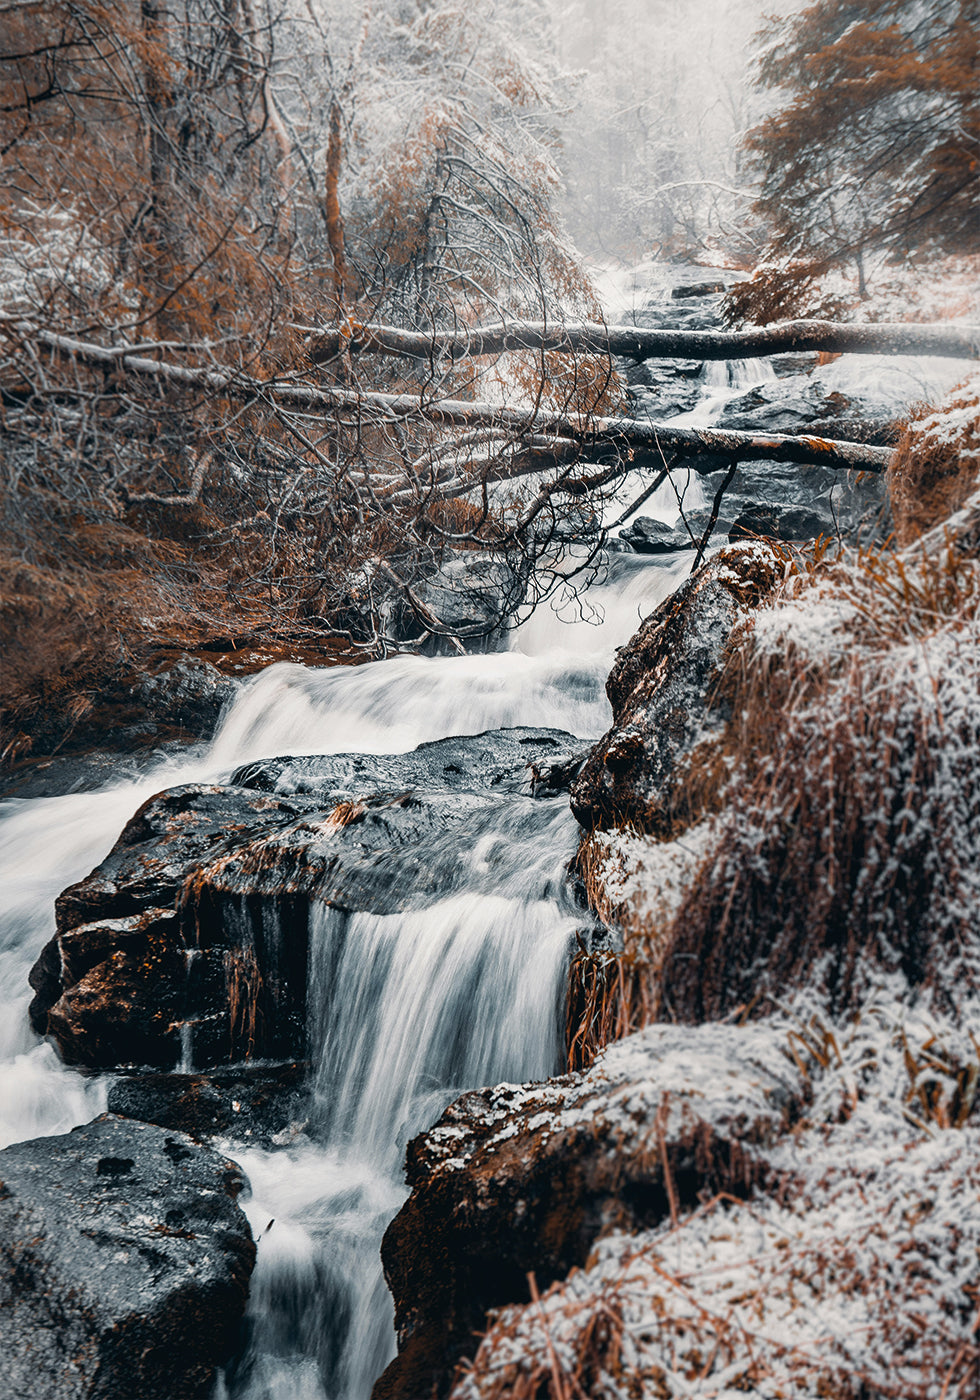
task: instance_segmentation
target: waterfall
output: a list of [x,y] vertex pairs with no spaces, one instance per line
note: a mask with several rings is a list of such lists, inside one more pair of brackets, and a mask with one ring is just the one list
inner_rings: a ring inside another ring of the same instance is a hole
[[230,1400],[263,1400],[278,1395],[314,1400],[362,1400],[394,1351],[391,1303],[381,1273],[379,1251],[383,1230],[405,1196],[400,1169],[406,1143],[466,1087],[547,1077],[561,1069],[561,1019],[568,954],[579,919],[564,890],[563,868],[574,851],[577,831],[564,802],[517,799],[503,819],[459,859],[468,869],[468,887],[426,909],[399,915],[349,915],[320,906],[311,915],[310,964],[311,1041],[315,1064],[313,1115],[302,1145],[274,1152],[236,1153],[254,1187],[248,1210],[261,1245],[250,1309],[252,1332],[248,1352],[226,1381]]
[[[314,1116],[274,1153],[225,1143],[251,1179],[250,1213],[259,1248],[249,1311],[251,1342],[243,1362],[220,1384],[237,1400],[366,1400],[372,1380],[394,1351],[391,1306],[377,1260],[381,1233],[404,1199],[401,1164],[406,1139],[431,1123],[460,1091],[492,1082],[546,1077],[558,1067],[561,988],[575,920],[563,874],[578,837],[566,801],[511,797],[458,854],[461,873],[451,896],[422,911],[381,917],[314,908],[310,927],[311,1041],[316,1067]],[[241,684],[211,743],[160,761],[136,778],[123,758],[116,777],[98,792],[0,803],[0,862],[6,897],[0,916],[0,1144],[65,1131],[105,1110],[107,1079],[67,1070],[27,1026],[28,971],[54,930],[53,899],[103,858],[136,808],[154,793],[180,783],[222,781],[240,764],[282,753],[405,752],[428,740],[519,724],[559,727],[591,739],[610,724],[604,685],[617,648],[688,572],[688,558],[668,564],[619,555],[582,603],[568,599],[558,615],[543,608],[513,634],[506,654],[452,658],[402,657],[362,666],[318,669],[280,663]]]

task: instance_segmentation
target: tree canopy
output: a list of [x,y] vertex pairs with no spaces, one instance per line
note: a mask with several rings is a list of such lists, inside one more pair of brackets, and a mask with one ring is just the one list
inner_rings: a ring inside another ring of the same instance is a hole
[[840,263],[856,262],[863,291],[865,257],[874,251],[898,257],[912,253],[972,251],[975,247],[977,197],[980,192],[980,85],[978,81],[980,9],[974,0],[818,0],[790,16],[771,20],[762,34],[757,80],[774,93],[778,108],[748,134],[746,146],[762,182],[755,207],[770,229],[764,257],[771,269],[739,303],[742,310],[776,316],[803,311],[799,296],[813,277]]

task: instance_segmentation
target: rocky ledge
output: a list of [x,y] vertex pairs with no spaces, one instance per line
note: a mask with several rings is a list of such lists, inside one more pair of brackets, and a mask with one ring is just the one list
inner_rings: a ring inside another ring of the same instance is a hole
[[730,549],[717,556],[653,612],[618,657],[606,685],[615,723],[590,754],[571,786],[572,811],[586,830],[629,823],[641,830],[667,837],[676,823],[686,827],[694,817],[693,809],[711,787],[718,757],[711,743],[723,730],[729,710],[722,686],[726,649],[739,617],[772,590],[782,571],[781,561],[766,545],[753,543]]
[[65,1062],[100,1068],[131,1064],[173,1068],[184,1053],[199,1068],[248,1058],[291,1059],[305,1055],[308,912],[312,897],[340,910],[385,913],[421,908],[453,890],[465,872],[465,855],[508,803],[517,822],[536,823],[540,800],[564,791],[584,758],[579,740],[558,730],[514,729],[426,744],[406,756],[345,755],[273,759],[243,767],[224,785],[188,785],[152,797],[131,819],[104,863],[57,900],[57,932],[32,969],[32,1023],[39,1034],[52,1036]]
[[677,1028],[659,1025],[610,1048],[588,1072],[521,1087],[506,1085],[465,1095],[451,1106],[432,1130],[410,1143],[407,1160],[411,1197],[387,1231],[382,1251],[386,1275],[395,1299],[400,1353],[374,1388],[374,1400],[416,1400],[420,1395],[445,1394],[459,1360],[472,1354],[489,1310],[527,1298],[527,1274],[533,1272],[542,1289],[584,1264],[596,1240],[614,1230],[645,1230],[720,1192],[743,1198],[766,1175],[765,1150],[794,1122],[805,1096],[805,1081],[797,1066],[779,1050],[786,1031],[772,1026]]
[[255,1255],[250,1227],[236,1199],[246,1182],[235,1164],[181,1134],[107,1115],[66,1135],[21,1143],[0,1152],[0,1348],[3,1358],[3,1393],[12,1400],[136,1400],[202,1400],[211,1393],[216,1368],[234,1351]]

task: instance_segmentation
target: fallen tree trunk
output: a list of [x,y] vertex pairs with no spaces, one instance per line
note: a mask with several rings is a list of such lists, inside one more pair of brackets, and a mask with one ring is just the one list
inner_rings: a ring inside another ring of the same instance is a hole
[[417,395],[364,392],[348,388],[314,385],[294,377],[261,380],[237,371],[180,365],[130,353],[123,347],[105,347],[42,330],[32,330],[32,337],[41,345],[93,366],[110,366],[173,387],[246,402],[264,402],[306,413],[368,419],[377,422],[417,419],[440,426],[502,430],[517,438],[529,435],[575,440],[584,456],[607,447],[627,454],[635,449],[675,454],[678,458],[703,456],[816,464],[844,470],[883,472],[890,461],[891,449],[809,435],[791,436],[705,428],[677,427],[667,422],[508,408],[486,402],[431,398]]
[[654,358],[717,360],[755,358],[784,352],[819,351],[830,353],[888,354],[980,358],[980,326],[924,325],[909,323],[885,323],[858,325],[818,320],[800,320],[734,332],[648,329],[628,325],[610,326],[597,323],[570,325],[523,322],[500,323],[459,333],[417,332],[385,325],[351,323],[340,329],[310,330],[307,342],[311,362],[323,363],[342,353],[375,353],[430,361],[451,360],[521,350],[606,354],[642,361]]

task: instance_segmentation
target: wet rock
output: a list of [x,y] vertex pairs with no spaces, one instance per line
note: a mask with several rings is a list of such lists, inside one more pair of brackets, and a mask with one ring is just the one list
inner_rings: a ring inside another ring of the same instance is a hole
[[804,1095],[803,1077],[779,1052],[786,1030],[768,1026],[676,1028],[661,1024],[610,1047],[590,1071],[524,1087],[505,1085],[465,1095],[448,1109],[434,1128],[411,1143],[406,1158],[411,1197],[388,1229],[382,1250],[386,1276],[395,1299],[400,1354],[375,1386],[374,1400],[408,1400],[446,1392],[455,1366],[473,1351],[489,1309],[528,1298],[527,1272],[534,1270],[540,1290],[585,1262],[596,1239],[613,1231],[645,1229],[721,1190],[744,1197],[765,1172],[763,1149],[787,1130]]
[[765,537],[788,541],[801,541],[814,539],[826,532],[827,522],[823,513],[802,506],[780,507],[757,504],[739,514],[729,532],[728,539],[734,543],[751,537]]
[[777,559],[762,545],[733,548],[719,555],[655,610],[620,654],[605,687],[613,709],[614,725],[596,746],[571,788],[571,806],[576,817],[587,830],[635,823],[639,829],[664,838],[693,819],[721,771],[711,741],[720,734],[729,715],[721,684],[726,646],[741,609],[758,601],[782,574]]
[[672,288],[671,295],[673,299],[699,298],[724,293],[727,289],[727,284],[721,280],[711,280],[677,285]]
[[790,351],[770,356],[768,362],[778,378],[786,378],[798,375],[808,374],[818,367],[820,360],[819,352],[813,351]]
[[725,404],[716,422],[716,427],[735,430],[795,434],[810,432],[824,437],[886,445],[898,440],[896,421],[905,407],[899,399],[871,398],[856,391],[853,396],[841,392],[836,383],[815,373],[765,381]]
[[164,671],[143,677],[135,691],[135,697],[143,707],[149,721],[156,725],[175,726],[203,738],[210,738],[225,704],[235,697],[236,683],[224,675],[208,662],[194,658],[185,658]]
[[314,898],[339,910],[389,913],[425,907],[471,878],[469,855],[499,821],[501,803],[507,803],[515,828],[535,829],[540,817],[535,799],[565,790],[583,760],[581,741],[559,731],[515,729],[424,745],[412,755],[351,755],[273,759],[241,768],[230,785],[189,785],[153,796],[134,816],[101,866],[56,901],[57,932],[32,969],[31,1023],[39,1034],[52,1036],[65,1062],[100,1068],[131,1064],[172,1069],[184,1054],[197,1069],[247,1058],[290,1059],[305,1055],[309,905]]
[[280,1064],[249,1064],[214,1070],[208,1074],[182,1073],[154,1073],[118,1078],[108,1091],[108,1111],[189,1135],[198,1140],[216,1136],[228,1137],[268,1148],[286,1143],[304,1127],[309,1115],[309,1096],[305,1084],[309,1065],[301,1060]]
[[274,758],[245,765],[234,772],[231,781],[238,786],[284,795],[311,794],[336,800],[353,792],[416,790],[517,793],[531,793],[534,769],[571,760],[582,752],[582,742],[561,730],[515,727],[472,736],[456,736],[425,743],[409,753],[390,755],[336,755]]
[[[681,526],[670,526],[661,521],[651,517],[637,516],[628,527],[620,531],[620,538],[626,542],[634,552],[645,554],[669,554],[692,548],[691,533]],[[691,524],[690,514],[688,519]]]
[[641,363],[625,362],[625,376],[629,391],[629,416],[663,419],[691,410],[699,403],[704,391],[703,376],[704,366],[702,361],[649,360]]
[[[503,636],[502,625],[517,611],[526,594],[527,574],[505,561],[477,551],[466,551],[449,558],[435,573],[413,585],[413,592],[426,609],[439,621],[447,632],[461,638],[469,650],[494,650],[500,646]],[[386,624],[395,640],[419,643],[419,648],[427,654],[448,654],[452,649],[446,638],[430,630],[428,618],[417,614],[407,600],[399,600]]]
[[[793,463],[741,462],[721,501],[714,537],[727,537],[738,519],[758,510],[778,518],[785,513],[802,510],[807,514],[790,517],[786,528],[798,531],[794,534],[781,532],[775,537],[787,539],[813,539],[821,534],[853,544],[883,540],[891,528],[883,474],[840,472],[821,466],[802,466]],[[704,491],[712,501],[725,480],[728,471],[717,470],[703,476]],[[688,523],[697,535],[704,531],[711,509],[706,507],[686,513]],[[749,533],[773,534],[770,528]]]
[[[121,738],[117,750],[94,749],[86,753],[68,754],[22,760],[0,774],[0,797],[34,798],[39,797],[56,797],[74,793],[95,791],[110,784],[137,777],[142,771],[158,765],[162,755],[186,756],[188,748],[187,742],[171,741],[137,753],[124,753],[125,738]],[[119,737],[117,733],[112,733],[113,742]]]
[[3,1393],[13,1400],[190,1400],[210,1395],[216,1369],[234,1350],[255,1255],[249,1224],[235,1200],[246,1182],[234,1164],[183,1135],[105,1115],[70,1134],[17,1144],[0,1153],[0,1342],[3,1359]]
[[[43,1030],[60,1046],[85,1047],[73,1062],[94,1066],[167,1061],[176,1055],[179,1045],[175,1016],[184,999],[184,962],[174,910],[151,909],[143,915],[100,921],[67,931],[57,942],[62,961],[58,983],[50,987],[51,954],[43,955],[44,986],[51,998]],[[37,996],[32,1004],[32,1019],[37,1027]]]

